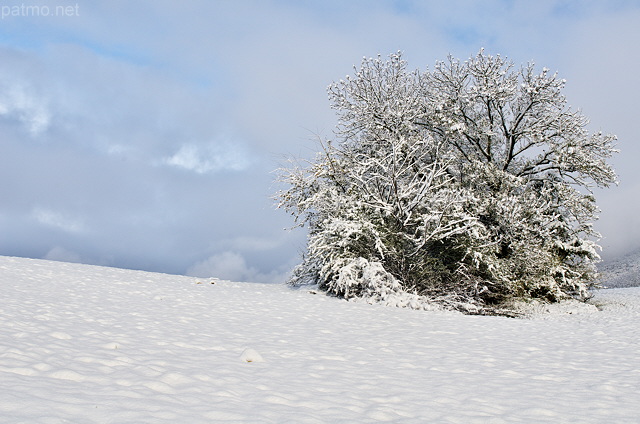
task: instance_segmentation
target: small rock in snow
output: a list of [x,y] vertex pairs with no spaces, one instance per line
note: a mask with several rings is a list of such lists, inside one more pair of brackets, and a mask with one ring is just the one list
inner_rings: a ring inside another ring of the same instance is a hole
[[247,362],[264,362],[264,360],[260,354],[256,351],[253,349],[249,348],[244,350],[240,358],[244,361]]

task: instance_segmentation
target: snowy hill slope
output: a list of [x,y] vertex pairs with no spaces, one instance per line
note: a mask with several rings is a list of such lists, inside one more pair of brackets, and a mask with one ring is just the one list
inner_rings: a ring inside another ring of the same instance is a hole
[[640,287],[640,250],[637,250],[621,257],[604,262],[599,267],[599,271],[603,274],[605,287]]
[[640,288],[604,290],[596,294],[602,312],[543,316],[532,319],[515,319],[405,310],[348,302],[282,286],[202,280],[194,278],[0,256],[0,423],[107,423],[209,423],[443,422],[447,423],[526,422],[636,423],[640,414]]

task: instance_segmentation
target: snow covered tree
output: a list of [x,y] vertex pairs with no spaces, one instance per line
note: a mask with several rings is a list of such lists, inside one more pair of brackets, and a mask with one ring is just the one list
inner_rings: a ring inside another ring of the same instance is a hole
[[519,69],[500,56],[489,56],[482,51],[464,63],[454,59],[438,63],[432,72],[409,71],[400,54],[364,60],[354,75],[329,86],[329,97],[338,115],[337,140],[321,142],[322,151],[306,165],[293,164],[280,170],[280,179],[290,187],[278,193],[280,205],[309,227],[308,249],[293,276],[293,284],[312,283],[331,293],[346,297],[363,297],[392,304],[419,307],[434,301],[470,311],[486,311],[511,298],[537,298],[554,301],[569,297],[586,298],[588,288],[596,283],[597,234],[592,227],[597,211],[591,188],[613,185],[617,176],[606,160],[615,152],[611,135],[587,133],[587,120],[579,111],[570,110],[562,93],[565,82],[544,68],[539,74],[532,63]]

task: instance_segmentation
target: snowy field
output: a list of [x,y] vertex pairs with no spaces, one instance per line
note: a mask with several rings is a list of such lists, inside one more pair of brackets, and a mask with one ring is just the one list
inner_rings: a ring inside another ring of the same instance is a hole
[[219,281],[38,260],[0,257],[0,423],[324,423],[385,422],[432,423],[640,423],[640,288],[601,290],[595,299],[601,310],[579,309],[516,319],[406,310],[348,302],[303,290],[294,291],[284,286]]

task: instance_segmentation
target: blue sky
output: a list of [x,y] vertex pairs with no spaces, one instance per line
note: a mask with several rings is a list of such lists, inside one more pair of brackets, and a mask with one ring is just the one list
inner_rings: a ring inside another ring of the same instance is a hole
[[[316,147],[313,139],[318,135],[329,137],[336,120],[326,98],[326,86],[352,72],[363,56],[385,55],[402,49],[410,67],[425,69],[450,54],[463,60],[481,49],[506,56],[518,64],[531,61],[556,71],[568,81],[565,93],[570,103],[591,118],[591,129],[618,134],[621,153],[611,161],[620,174],[621,186],[597,193],[602,212],[597,227],[602,233],[605,259],[640,246],[640,175],[636,163],[639,153],[636,104],[640,91],[637,75],[640,62],[640,1],[246,1],[44,1],[0,2],[0,146],[0,255],[46,258],[175,273],[254,281],[282,281],[304,247],[304,232],[283,230],[293,224],[286,214],[273,208],[274,171],[286,155],[309,156]],[[73,13],[55,16],[60,7]]]

